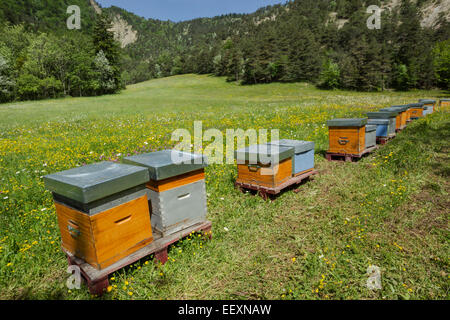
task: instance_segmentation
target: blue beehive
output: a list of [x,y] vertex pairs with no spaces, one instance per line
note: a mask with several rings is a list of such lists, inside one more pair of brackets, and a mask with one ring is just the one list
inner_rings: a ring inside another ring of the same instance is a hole
[[[398,113],[399,112],[382,111],[384,112],[371,112],[367,113],[367,115],[369,119],[369,121],[374,120],[380,120],[378,119],[388,120],[387,135],[387,137],[396,135],[395,134],[396,126],[396,117]],[[376,123],[371,123],[374,124]]]
[[389,124],[389,119],[369,119],[368,122],[369,125],[376,125],[376,137],[387,138],[389,135],[389,130],[388,132]]
[[294,147],[295,153],[293,157],[292,166],[293,168],[291,173],[295,176],[310,171],[314,168],[314,155],[315,143],[310,141],[293,140],[283,139],[284,140],[274,141],[269,144],[276,145],[286,147]]

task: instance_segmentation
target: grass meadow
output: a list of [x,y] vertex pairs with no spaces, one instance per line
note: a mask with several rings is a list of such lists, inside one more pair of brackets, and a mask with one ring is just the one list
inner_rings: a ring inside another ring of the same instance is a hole
[[[449,109],[442,110],[412,123],[391,142],[357,163],[327,162],[323,156],[329,145],[326,120],[337,117],[364,117],[365,113],[392,105],[416,102],[419,98],[439,98],[445,95],[439,91],[363,93],[340,91],[322,91],[303,83],[240,86],[212,76],[185,75],[149,81],[131,86],[118,95],[84,98],[73,98],[4,104],[0,108],[0,299],[448,299],[450,279],[449,260],[449,176],[450,124]],[[212,165],[207,168],[208,219],[213,222],[213,241],[206,241],[197,234],[170,246],[168,263],[163,266],[153,263],[152,256],[111,275],[109,292],[100,298],[90,295],[85,284],[78,290],[67,290],[67,262],[60,248],[60,237],[51,194],[45,190],[42,177],[47,174],[103,160],[117,160],[127,155],[171,148],[171,133],[179,127],[193,131],[193,121],[202,120],[204,129],[280,129],[281,138],[316,141],[316,167],[320,173],[312,180],[301,185],[299,193],[284,192],[272,202],[235,190],[236,167],[232,165]],[[381,270],[382,290],[369,290],[366,285],[369,265],[377,265]]]

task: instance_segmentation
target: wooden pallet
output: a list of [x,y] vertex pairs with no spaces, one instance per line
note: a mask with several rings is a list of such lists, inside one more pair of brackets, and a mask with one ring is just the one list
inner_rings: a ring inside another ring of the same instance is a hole
[[97,270],[83,260],[78,258],[63,248],[63,250],[67,257],[69,265],[74,265],[78,266],[83,277],[86,282],[91,294],[102,295],[109,285],[109,275],[146,257],[155,253],[154,260],[162,263],[163,264],[167,262],[168,258],[168,247],[172,244],[189,235],[194,232],[202,232],[211,239],[212,237],[212,223],[208,221],[205,221],[168,236],[163,237],[154,230],[154,241],[145,247],[124,258],[112,265],[102,270]]
[[353,154],[337,153],[333,153],[327,152],[326,155],[326,159],[329,161],[338,161],[353,162],[353,161],[361,158],[365,155],[370,153],[378,149],[378,145],[373,147],[365,149],[362,153],[358,154]]
[[318,174],[318,171],[314,169],[310,171],[291,178],[287,181],[274,188],[267,187],[254,184],[243,183],[235,181],[235,186],[243,192],[247,190],[253,190],[258,192],[261,197],[265,200],[269,199],[271,195],[273,196],[279,194],[284,190],[289,187],[300,183],[304,180],[314,175]]
[[391,140],[395,138],[396,136],[397,135],[393,134],[387,137],[379,137],[375,138],[377,139],[377,144],[383,145],[387,143]]

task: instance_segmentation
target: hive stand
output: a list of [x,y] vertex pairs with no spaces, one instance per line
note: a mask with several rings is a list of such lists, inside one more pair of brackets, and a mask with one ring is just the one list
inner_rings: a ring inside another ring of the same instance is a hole
[[379,148],[377,147],[379,146],[375,146],[370,148],[365,149],[362,153],[358,154],[353,154],[337,153],[333,153],[327,152],[326,155],[326,159],[329,161],[338,161],[353,162],[354,160],[362,158],[363,156],[372,152]]
[[270,199],[270,196],[274,196],[280,193],[287,188],[293,185],[299,184],[304,180],[309,178],[314,175],[318,174],[318,170],[313,170],[299,175],[291,178],[287,181],[274,188],[251,184],[235,182],[235,187],[239,189],[241,192],[245,192],[247,190],[253,190],[258,192],[261,197],[265,200]]
[[384,145],[396,137],[396,134],[393,134],[387,137],[377,137],[376,140],[377,144]]
[[97,270],[83,260],[78,258],[63,248],[63,252],[67,255],[69,266],[74,265],[78,266],[83,277],[86,282],[91,294],[101,296],[110,284],[108,279],[109,275],[125,267],[130,265],[147,256],[154,254],[154,260],[165,264],[168,259],[168,247],[172,244],[186,237],[194,232],[201,232],[212,240],[212,223],[208,221],[205,221],[175,233],[166,237],[162,237],[154,230],[154,241],[145,247],[124,258],[112,265],[102,270]]

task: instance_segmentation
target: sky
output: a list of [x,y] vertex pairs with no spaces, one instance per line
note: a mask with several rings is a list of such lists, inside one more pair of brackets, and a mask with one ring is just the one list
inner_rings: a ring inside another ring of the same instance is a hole
[[162,20],[169,20],[177,22],[202,17],[213,17],[219,15],[233,13],[251,13],[262,7],[286,2],[286,0],[95,0],[105,8],[113,5],[125,9],[139,16]]

